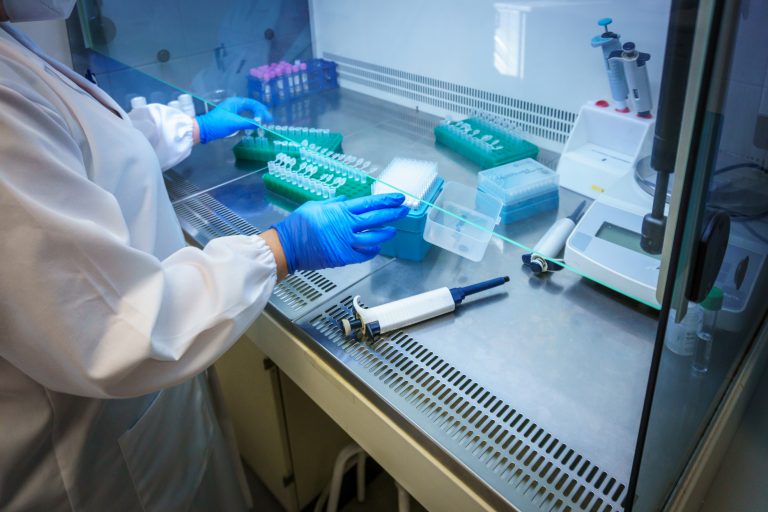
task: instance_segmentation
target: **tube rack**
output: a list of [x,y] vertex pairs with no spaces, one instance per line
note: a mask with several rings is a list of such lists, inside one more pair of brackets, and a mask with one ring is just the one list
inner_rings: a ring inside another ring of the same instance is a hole
[[483,112],[472,116],[462,121],[454,122],[447,118],[444,122],[435,127],[434,131],[437,142],[444,145],[479,165],[482,169],[486,169],[526,158],[535,158],[538,154],[538,147],[522,138],[512,122],[504,118]]
[[351,155],[346,155],[323,149],[318,151],[300,145],[297,156],[281,153],[268,163],[268,170],[262,178],[267,189],[297,204],[312,200],[322,200],[340,196],[344,196],[349,199],[370,195],[373,179],[368,175],[376,170],[370,167],[370,162]]
[[256,130],[247,130],[240,142],[233,147],[233,151],[237,159],[264,162],[274,160],[278,153],[284,153],[294,157],[299,157],[299,148],[303,146],[313,149],[325,149],[335,152],[342,152],[341,146],[343,138],[342,134],[325,129],[301,127],[268,125]]
[[310,59],[306,61],[297,61],[292,65],[286,62],[274,63],[251,69],[247,81],[248,96],[270,107],[282,105],[333,88],[338,88],[338,75],[336,62],[325,59]]

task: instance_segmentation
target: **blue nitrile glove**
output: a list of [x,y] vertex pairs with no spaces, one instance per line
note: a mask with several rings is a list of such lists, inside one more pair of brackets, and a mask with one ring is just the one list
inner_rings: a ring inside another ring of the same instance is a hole
[[373,258],[380,250],[380,244],[393,238],[396,232],[395,228],[382,226],[406,216],[410,210],[402,205],[405,198],[402,194],[395,193],[369,196],[345,201],[342,197],[319,202],[313,201],[305,203],[284,219],[273,226],[277,231],[285,256],[289,273],[299,270],[315,270],[362,262]]
[[196,116],[200,133],[200,142],[204,144],[208,142],[228,136],[242,129],[253,129],[258,126],[254,120],[241,116],[242,112],[251,112],[254,117],[258,117],[267,122],[272,121],[272,117],[266,106],[251,98],[231,97],[224,100],[212,110],[203,115]]

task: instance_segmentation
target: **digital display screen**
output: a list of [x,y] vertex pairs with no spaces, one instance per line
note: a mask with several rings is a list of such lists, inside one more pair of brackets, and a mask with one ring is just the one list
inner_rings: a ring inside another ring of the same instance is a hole
[[640,244],[641,238],[641,234],[617,225],[605,221],[600,227],[595,236],[599,238],[619,246],[630,250],[653,258],[659,260],[661,255],[659,254],[651,254],[643,250]]

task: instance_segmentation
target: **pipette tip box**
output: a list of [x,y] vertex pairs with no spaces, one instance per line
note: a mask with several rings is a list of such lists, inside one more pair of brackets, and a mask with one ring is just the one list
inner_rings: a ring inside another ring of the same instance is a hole
[[478,187],[502,201],[501,218],[502,224],[510,224],[541,213],[557,209],[559,205],[559,177],[556,172],[539,163],[531,158],[527,158],[522,160],[502,165],[488,170],[482,171],[478,174]]
[[427,194],[416,208],[412,209],[407,216],[392,224],[397,230],[395,238],[381,245],[381,254],[386,256],[395,257],[411,261],[421,261],[427,255],[432,245],[423,239],[423,235],[430,207],[443,189],[444,179],[438,176]]

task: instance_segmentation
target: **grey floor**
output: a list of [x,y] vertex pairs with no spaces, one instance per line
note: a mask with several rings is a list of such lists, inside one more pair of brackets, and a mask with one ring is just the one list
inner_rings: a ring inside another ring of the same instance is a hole
[[[397,491],[392,478],[383,471],[377,478],[366,487],[366,500],[362,503],[358,503],[355,499],[342,508],[342,512],[392,512],[398,510],[397,495]],[[415,500],[411,497],[410,506],[410,512],[425,512],[426,510]]]
[[768,369],[766,369],[749,404],[744,417],[724,458],[699,512],[755,512],[768,510]]
[[[398,510],[397,497],[397,491],[391,476],[382,471],[366,488],[366,498],[363,503],[359,503],[354,499],[342,507],[341,512],[393,512]],[[283,512],[284,510],[280,504],[252,471],[245,465],[246,475],[253,499],[254,506],[252,510],[256,512]],[[411,497],[410,512],[427,512],[424,508],[415,500]]]
[[253,512],[283,512],[284,510],[280,504],[256,475],[250,469],[244,462],[243,464],[246,476],[253,500]]

